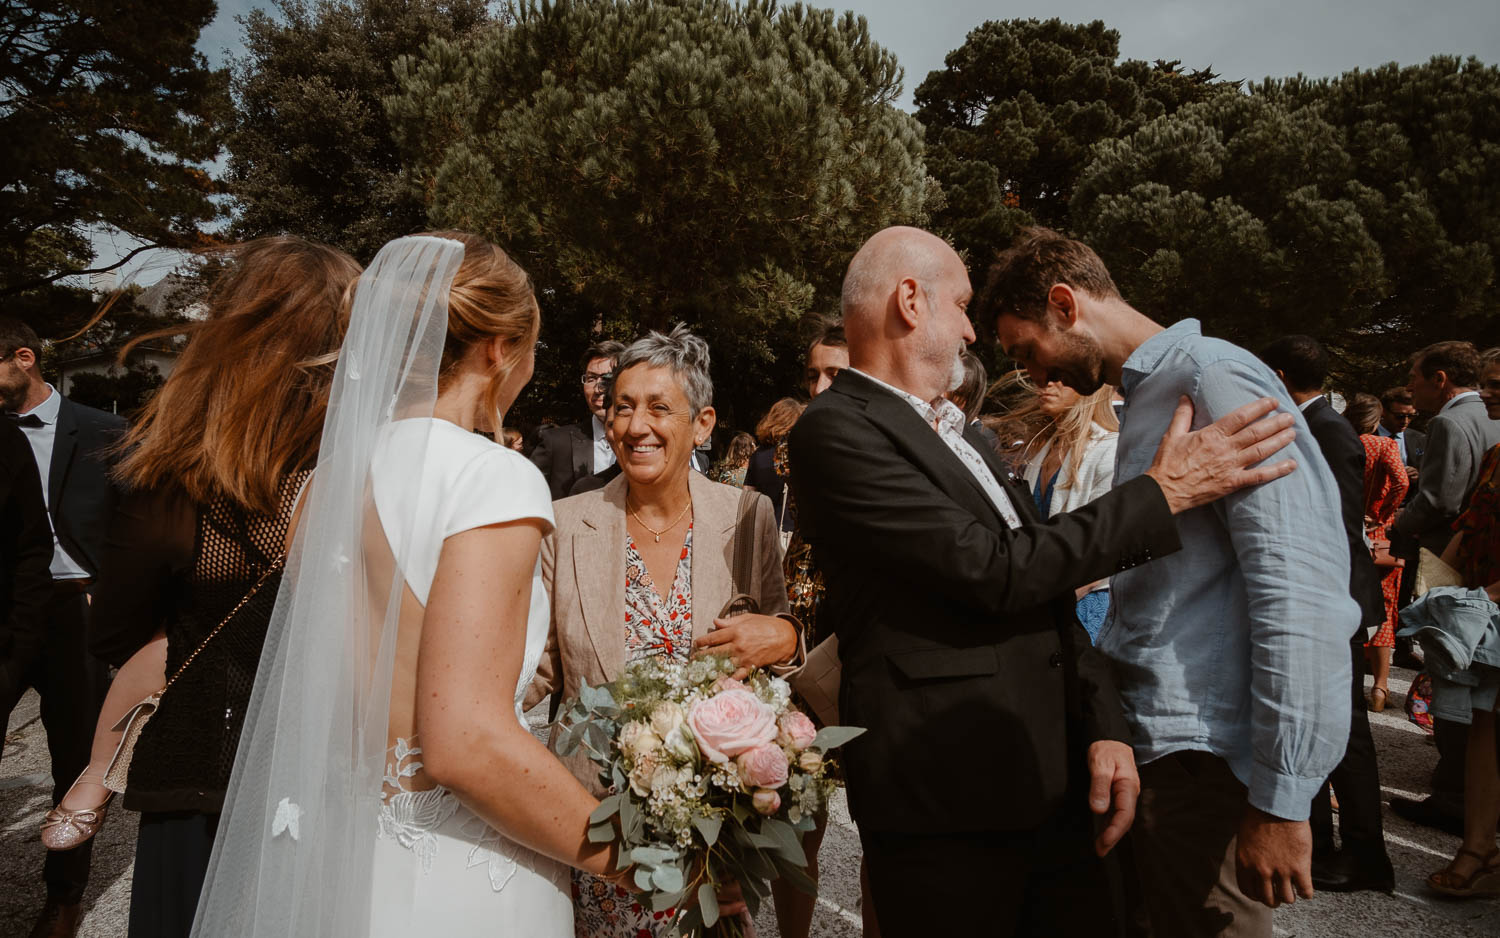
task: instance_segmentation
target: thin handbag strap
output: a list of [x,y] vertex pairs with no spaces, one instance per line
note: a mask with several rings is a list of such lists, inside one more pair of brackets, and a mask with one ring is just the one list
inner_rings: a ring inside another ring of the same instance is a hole
[[750,521],[757,496],[756,492],[746,489],[742,493],[738,504],[735,531],[733,538],[733,548],[732,571],[733,589],[736,594],[748,593],[752,579],[755,549],[754,541],[757,533]]
[[283,567],[287,553],[283,550],[265,570],[257,581],[245,595],[224,618],[199,644],[195,649],[183,662],[161,690],[164,694],[212,640],[240,611],[260,590],[271,576]]

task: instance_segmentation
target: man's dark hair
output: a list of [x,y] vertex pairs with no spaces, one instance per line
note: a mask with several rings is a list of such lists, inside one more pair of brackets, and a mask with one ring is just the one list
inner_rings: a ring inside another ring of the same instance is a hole
[[804,361],[811,356],[812,350],[820,345],[839,348],[847,348],[847,340],[843,323],[841,319],[821,320],[812,341],[807,346]]
[[984,287],[973,308],[974,321],[992,336],[999,316],[1012,315],[1035,321],[1041,320],[1047,308],[1049,292],[1054,285],[1061,283],[1099,298],[1118,298],[1120,294],[1101,258],[1085,244],[1043,227],[1022,229],[1012,247],[999,252],[989,268]]
[[8,356],[21,349],[29,349],[40,359],[42,347],[36,332],[28,325],[11,317],[0,316],[0,355]]
[[1302,392],[1322,390],[1328,376],[1329,365],[1327,352],[1318,340],[1306,335],[1288,335],[1275,340],[1262,351],[1259,357],[1272,369],[1283,373],[1285,382],[1292,390]]
[[1443,371],[1455,387],[1472,387],[1477,386],[1482,368],[1480,355],[1474,343],[1464,341],[1446,341],[1429,345],[1414,356],[1414,367],[1426,378],[1430,379],[1439,371]]
[[626,348],[625,344],[614,340],[604,340],[592,344],[586,349],[580,360],[580,372],[586,371],[589,363],[597,359],[604,358],[613,361],[617,361]]
[[1413,406],[1413,399],[1410,390],[1404,386],[1397,386],[1386,389],[1380,396],[1379,400],[1383,409],[1388,409],[1393,405],[1398,404],[1408,406]]

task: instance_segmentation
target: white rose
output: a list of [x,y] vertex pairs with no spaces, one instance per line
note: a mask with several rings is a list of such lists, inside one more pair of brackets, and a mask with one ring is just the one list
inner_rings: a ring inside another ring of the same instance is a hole
[[650,788],[652,793],[657,794],[665,793],[675,786],[678,780],[678,771],[668,766],[663,765],[657,767],[650,777]]
[[790,703],[791,695],[791,688],[788,682],[779,677],[773,677],[769,682],[769,686],[773,699],[770,703],[779,714]]
[[680,723],[667,734],[664,739],[664,747],[674,758],[689,764],[696,764],[699,755],[698,748],[686,723]]
[[647,754],[655,751],[661,744],[661,740],[645,722],[629,722],[621,729],[618,742],[622,751],[633,758],[638,760]]
[[650,722],[651,729],[662,739],[666,739],[673,730],[682,725],[685,719],[685,713],[673,702],[664,702],[657,705],[652,712]]
[[648,753],[636,762],[630,774],[629,780],[631,789],[638,797],[646,797],[651,793],[653,777],[658,768],[657,760],[654,755]]

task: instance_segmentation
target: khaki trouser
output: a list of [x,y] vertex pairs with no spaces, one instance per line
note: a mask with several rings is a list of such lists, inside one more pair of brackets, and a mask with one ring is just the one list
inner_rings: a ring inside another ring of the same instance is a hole
[[1237,832],[1247,806],[1247,793],[1225,761],[1207,752],[1181,750],[1139,767],[1142,789],[1133,831],[1140,878],[1153,938],[1271,938],[1273,914],[1268,907],[1245,896],[1237,885],[1235,858]]

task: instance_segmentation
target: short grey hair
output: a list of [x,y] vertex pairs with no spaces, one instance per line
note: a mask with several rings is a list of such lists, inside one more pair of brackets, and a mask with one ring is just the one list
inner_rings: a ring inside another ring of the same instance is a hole
[[655,331],[629,345],[617,359],[614,371],[615,380],[629,368],[638,365],[670,368],[686,395],[695,417],[713,402],[713,387],[710,372],[710,351],[707,342],[690,332],[684,324],[678,323],[667,336]]

